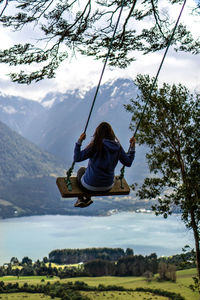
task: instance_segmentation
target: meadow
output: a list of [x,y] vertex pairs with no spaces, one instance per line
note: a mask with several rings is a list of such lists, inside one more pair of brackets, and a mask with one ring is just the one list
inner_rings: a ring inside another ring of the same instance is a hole
[[[188,270],[177,271],[177,279],[176,283],[170,282],[164,281],[166,282],[158,282],[154,279],[151,283],[147,283],[143,277],[101,277],[93,278],[95,277],[82,278],[77,279],[86,282],[89,286],[96,286],[100,284],[107,285],[113,285],[122,286],[128,289],[129,288],[134,289],[139,287],[156,289],[160,289],[177,293],[180,293],[187,300],[200,300],[200,295],[196,292],[194,293],[188,286],[193,283],[192,276],[196,276],[196,269],[190,269]],[[70,281],[75,282],[77,278],[73,279],[65,279],[65,281]],[[128,299],[127,297],[123,300]],[[104,299],[109,299],[108,297]],[[163,298],[158,298],[161,299]]]
[[[49,278],[45,276],[40,276],[18,277],[10,276],[2,277],[0,281],[4,281],[6,283],[13,283],[18,282],[19,285],[23,285],[25,282],[29,284],[39,284],[48,282],[53,283],[59,281],[62,283],[71,282],[82,281],[86,283],[90,286],[95,286],[102,285],[106,286],[110,285],[121,286],[127,289],[135,289],[139,287],[145,288],[158,289],[178,293],[182,295],[186,300],[199,300],[200,298],[198,293],[192,291],[188,286],[193,283],[192,276],[196,275],[196,269],[189,269],[187,270],[177,271],[177,279],[176,283],[170,282],[159,282],[154,279],[150,283],[146,282],[145,277],[112,277],[108,276],[100,277],[84,277],[64,279],[60,280],[58,277]],[[120,300],[132,300],[130,299],[139,300],[145,299],[148,300],[165,300],[170,298],[161,296],[155,295],[149,292],[135,291],[83,291],[82,294],[88,296],[91,300],[102,299],[109,300],[107,299]],[[0,294],[0,299],[15,300],[23,299],[24,298],[32,300],[39,299],[50,299],[50,297],[45,295],[39,294],[14,293],[12,294]]]
[[[40,299],[44,300],[48,300],[52,299],[51,297],[40,293],[33,294],[27,293],[14,293],[12,294],[1,294],[0,297],[1,300],[23,300],[21,299],[36,300]],[[54,300],[59,300],[59,298],[54,298]]]

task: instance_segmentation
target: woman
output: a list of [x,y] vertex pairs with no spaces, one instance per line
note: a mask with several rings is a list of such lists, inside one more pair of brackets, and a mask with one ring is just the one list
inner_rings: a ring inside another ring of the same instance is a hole
[[[128,153],[125,152],[115,135],[113,130],[110,124],[106,122],[102,122],[96,129],[92,140],[88,146],[83,150],[81,150],[82,141],[86,138],[86,134],[82,133],[78,141],[75,146],[74,153],[74,161],[77,162],[83,161],[89,159],[87,168],[80,168],[77,174],[77,178],[78,182],[84,190],[88,191],[97,192],[104,192],[109,191],[112,187],[114,183],[114,171],[116,166],[119,160],[123,165],[129,167],[131,166],[135,156],[135,139],[133,136],[130,140],[130,148]],[[85,207],[89,205],[93,202],[90,197],[82,196],[77,201],[75,204],[76,207]]]

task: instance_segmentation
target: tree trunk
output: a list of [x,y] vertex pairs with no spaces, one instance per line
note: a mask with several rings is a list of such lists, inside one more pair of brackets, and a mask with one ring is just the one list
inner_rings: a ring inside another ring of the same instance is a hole
[[196,255],[197,272],[199,280],[200,280],[200,248],[199,241],[200,243],[199,237],[198,228],[196,223],[194,210],[192,209],[190,213],[191,217],[191,221],[194,237],[195,241]]

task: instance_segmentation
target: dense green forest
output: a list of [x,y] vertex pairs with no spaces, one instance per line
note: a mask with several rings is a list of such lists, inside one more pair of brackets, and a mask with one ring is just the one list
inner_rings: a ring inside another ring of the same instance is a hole
[[[194,267],[196,267],[194,258],[195,254],[193,251],[175,255],[170,257],[159,257],[154,253],[145,256],[141,255],[134,255],[133,249],[127,248],[125,252],[122,248],[89,248],[87,249],[71,249],[55,250],[50,253],[48,258],[44,257],[42,261],[38,260],[34,262],[28,257],[24,257],[21,262],[15,257],[11,258],[10,262],[0,267],[0,276],[6,276],[10,275],[15,276],[47,276],[51,277],[56,276],[60,278],[80,277],[84,276],[88,277],[105,276],[144,276],[150,281],[154,274],[159,273],[159,280],[165,280],[176,281],[176,270],[188,269]],[[56,264],[51,261],[52,255],[54,253],[64,261],[68,261],[68,264]],[[75,263],[73,257],[77,254],[82,258],[84,257],[84,262],[74,265],[70,265],[70,262]],[[69,256],[68,259],[62,259],[65,257]],[[70,256],[72,260],[69,260]]]
[[54,250],[49,253],[49,262],[51,262],[61,264],[73,264],[83,262],[87,262],[96,259],[102,259],[111,261],[115,261],[122,257],[126,256],[127,255],[133,255],[133,250],[129,248],[125,251],[121,248],[88,248],[84,249],[60,249]]

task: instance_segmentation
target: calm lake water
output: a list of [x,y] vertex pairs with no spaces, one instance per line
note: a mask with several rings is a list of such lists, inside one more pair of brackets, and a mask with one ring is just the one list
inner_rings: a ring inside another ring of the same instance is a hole
[[51,251],[55,249],[72,248],[103,247],[109,247],[132,248],[135,254],[141,254],[145,255],[156,252],[158,256],[175,254],[182,252],[182,248],[187,244],[193,247],[193,240],[192,233],[186,229],[179,216],[175,215],[165,219],[161,217],[157,217],[153,214],[129,213],[121,213],[106,217],[61,216],[59,215],[53,216],[37,216],[0,220],[0,233],[1,237],[0,254],[0,265],[10,261],[11,257],[16,256],[20,261],[25,255],[34,260],[44,258]]

